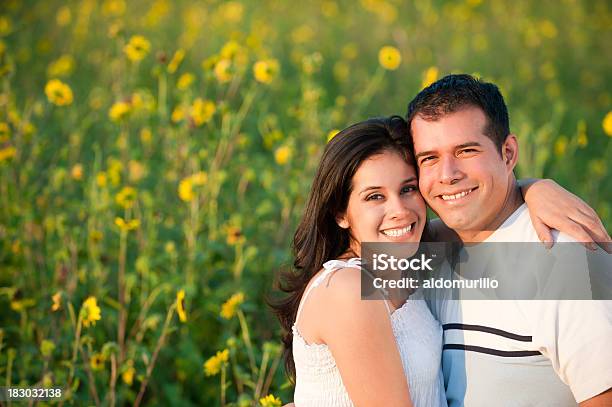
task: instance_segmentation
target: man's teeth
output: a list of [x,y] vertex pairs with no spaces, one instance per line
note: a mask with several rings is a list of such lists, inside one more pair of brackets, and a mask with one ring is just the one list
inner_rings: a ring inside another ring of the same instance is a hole
[[446,201],[451,200],[453,200],[461,198],[467,195],[473,191],[473,189],[469,189],[471,190],[464,191],[453,195],[441,195],[442,199]]
[[406,234],[411,231],[413,225],[409,225],[409,226],[399,229],[391,229],[382,231],[385,235],[393,237],[398,237]]

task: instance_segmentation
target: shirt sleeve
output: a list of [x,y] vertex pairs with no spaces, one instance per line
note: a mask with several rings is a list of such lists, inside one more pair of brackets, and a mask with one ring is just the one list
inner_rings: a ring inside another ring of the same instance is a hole
[[559,301],[531,301],[533,308],[526,312],[530,313],[534,330],[533,343],[543,355],[549,358],[554,369],[562,381],[569,386],[577,402],[582,402],[599,394],[612,387],[612,301],[578,300],[563,300]]

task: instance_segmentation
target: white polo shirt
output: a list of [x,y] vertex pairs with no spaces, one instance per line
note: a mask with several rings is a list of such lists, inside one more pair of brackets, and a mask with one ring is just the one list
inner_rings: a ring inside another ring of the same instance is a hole
[[[430,304],[433,313],[444,327],[443,370],[448,407],[493,405],[498,406],[573,406],[612,387],[612,301],[562,300],[439,300]],[[540,242],[524,203],[485,242]],[[554,237],[557,242],[573,242],[569,236],[555,232]]]

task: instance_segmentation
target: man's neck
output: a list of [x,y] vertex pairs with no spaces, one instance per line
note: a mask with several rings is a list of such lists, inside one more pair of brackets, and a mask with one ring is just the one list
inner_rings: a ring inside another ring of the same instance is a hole
[[459,237],[464,242],[471,242],[475,243],[482,242],[494,233],[524,202],[520,189],[514,177],[512,177],[509,182],[508,192],[501,208],[496,216],[479,230],[462,230],[464,231],[455,230]]

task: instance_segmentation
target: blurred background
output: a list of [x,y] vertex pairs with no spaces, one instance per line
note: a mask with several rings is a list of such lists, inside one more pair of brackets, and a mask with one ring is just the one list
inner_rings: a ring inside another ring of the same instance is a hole
[[551,177],[593,205],[610,231],[612,184],[609,168],[612,156],[612,15],[609,1],[444,1],[440,0],[282,1],[127,1],[123,0],[39,1],[2,0],[0,10],[0,384],[62,386],[66,405],[193,405],[276,406],[293,398],[280,361],[280,328],[265,303],[277,271],[292,264],[290,245],[322,148],[340,128],[374,115],[405,114],[408,102],[422,87],[451,72],[472,73],[499,85],[508,103],[512,128],[521,142],[519,177]]

